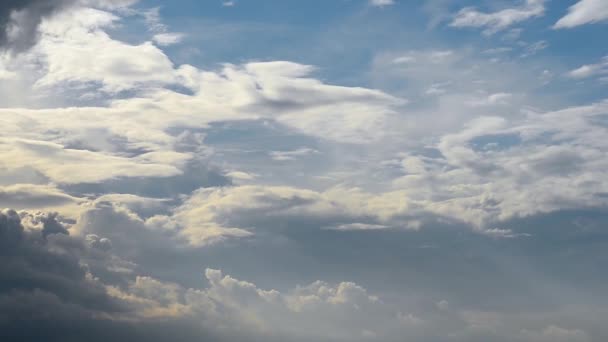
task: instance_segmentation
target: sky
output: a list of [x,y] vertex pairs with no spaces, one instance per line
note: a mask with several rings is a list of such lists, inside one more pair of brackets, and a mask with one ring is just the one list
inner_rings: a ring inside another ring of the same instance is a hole
[[309,341],[514,342],[602,342],[608,340],[605,266],[608,262],[608,46],[608,0],[309,0],[2,0],[0,11],[0,206],[0,278],[0,333],[3,341],[45,341],[299,342]]

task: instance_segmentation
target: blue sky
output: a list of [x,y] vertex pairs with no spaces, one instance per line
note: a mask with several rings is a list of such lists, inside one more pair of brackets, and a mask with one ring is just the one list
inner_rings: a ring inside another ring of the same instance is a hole
[[237,0],[233,1],[153,0],[26,0],[0,4],[0,209],[0,325],[1,330],[14,341],[40,340],[261,341],[603,342],[608,339],[605,265],[608,260],[608,179],[605,171],[608,166],[608,51],[605,43],[608,24],[608,2],[601,0],[406,1],[402,0]]

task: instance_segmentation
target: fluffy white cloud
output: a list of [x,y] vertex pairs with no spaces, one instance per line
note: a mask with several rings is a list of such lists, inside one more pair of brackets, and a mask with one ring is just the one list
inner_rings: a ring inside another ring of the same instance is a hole
[[490,223],[514,217],[568,208],[579,208],[605,204],[604,194],[608,189],[601,170],[606,167],[604,155],[607,148],[600,137],[606,133],[606,126],[597,124],[607,113],[607,102],[601,102],[591,106],[575,107],[559,111],[543,113],[529,113],[526,119],[520,122],[509,122],[502,118],[490,117],[473,121],[461,133],[444,135],[437,147],[442,157],[412,156],[404,160],[404,176],[396,182],[396,186],[409,189],[408,193],[413,199],[426,201],[428,210],[468,221],[482,227]]
[[473,7],[467,7],[460,10],[454,17],[449,26],[460,28],[465,27],[473,27],[484,28],[484,34],[491,35],[512,25],[532,18],[542,16],[545,10],[544,4],[544,0],[525,0],[525,3],[518,7],[504,9],[496,12],[488,13],[482,12]]
[[[178,175],[193,155],[182,151],[185,135],[174,136],[167,131],[175,127],[184,127],[188,130],[206,128],[210,123],[232,120],[270,118],[302,132],[324,139],[358,143],[381,139],[385,132],[386,121],[405,101],[376,90],[328,85],[310,76],[314,67],[283,61],[224,66],[220,71],[206,71],[187,65],[176,68],[164,53],[150,42],[133,45],[113,39],[104,31],[121,20],[117,13],[92,8],[74,7],[42,22],[40,41],[29,51],[18,56],[2,55],[2,65],[10,79],[29,84],[33,99],[47,105],[41,98],[52,95],[52,102],[62,102],[61,91],[68,88],[71,94],[62,100],[68,103],[83,101],[104,105],[71,107],[53,105],[54,109],[1,109],[5,138],[0,141],[0,148],[7,157],[0,164],[10,172],[26,167],[54,182],[63,184],[94,183],[125,177],[166,177]],[[190,89],[193,94],[184,94],[164,88],[170,84],[176,84]],[[115,92],[134,92],[135,96],[112,101]],[[277,158],[291,158],[305,151],[297,151],[293,154],[278,151]],[[195,149],[199,155],[204,147],[200,136]],[[122,2],[105,8],[124,8]]]
[[38,44],[31,53],[39,56],[48,64],[46,74],[35,83],[37,87],[47,87],[65,83],[77,83],[84,84],[98,82],[102,85],[101,89],[108,92],[116,92],[131,89],[138,85],[165,84],[173,82],[175,77],[172,63],[162,51],[150,43],[144,43],[140,45],[129,45],[110,38],[102,29],[113,24],[119,18],[109,12],[88,8],[79,8],[63,12],[42,24],[40,28],[42,35]]
[[589,24],[608,20],[608,2],[601,0],[580,0],[569,8],[568,13],[557,21],[553,27],[557,29],[570,28],[586,24]]

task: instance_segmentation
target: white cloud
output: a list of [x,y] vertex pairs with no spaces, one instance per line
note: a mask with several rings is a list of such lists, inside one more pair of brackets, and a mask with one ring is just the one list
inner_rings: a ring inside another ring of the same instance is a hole
[[473,27],[484,28],[484,34],[491,35],[508,27],[517,23],[536,17],[543,16],[545,9],[544,4],[544,0],[525,0],[525,3],[518,7],[504,9],[496,12],[488,13],[482,12],[473,7],[467,7],[462,9],[455,15],[453,20],[449,26],[460,28],[467,27]]
[[158,45],[163,46],[167,46],[176,44],[181,42],[184,37],[184,34],[180,33],[158,33],[153,36],[153,39]]
[[165,84],[174,82],[175,76],[172,63],[162,51],[149,42],[138,45],[130,45],[110,38],[102,29],[120,19],[114,15],[100,10],[84,8],[64,12],[41,25],[41,33],[40,43],[30,52],[47,63],[47,73],[35,83],[37,87],[48,87],[68,83],[84,84],[98,82],[102,85],[101,89],[108,92],[118,92],[131,89],[141,84]]
[[270,152],[272,159],[279,161],[289,161],[297,159],[297,158],[313,154],[319,153],[319,151],[309,148],[304,147],[291,151],[274,151]]
[[175,153],[159,159],[157,153],[143,154],[134,158],[119,157],[85,150],[70,149],[58,144],[47,142],[11,139],[0,139],[0,150],[4,157],[0,162],[1,166],[7,169],[31,168],[46,176],[55,182],[63,184],[74,184],[86,182],[94,183],[118,177],[164,177],[179,174],[180,170],[172,163],[183,164],[190,156]]
[[344,224],[333,227],[328,227],[328,229],[342,231],[350,231],[369,230],[373,230],[384,229],[388,228],[387,226],[375,224],[356,223],[353,223],[349,224]]
[[14,184],[7,186],[0,186],[0,207],[5,208],[13,208],[17,210],[38,209],[50,210],[62,209],[62,211],[70,211],[66,207],[71,205],[74,206],[83,200],[66,194],[55,187],[47,185],[21,184]]
[[596,76],[607,75],[608,73],[608,56],[605,56],[601,61],[595,64],[591,64],[583,65],[575,69],[568,72],[567,76],[574,79],[583,79],[592,77]]
[[367,193],[359,189],[336,188],[321,192],[289,187],[251,185],[245,186],[205,189],[198,190],[180,206],[176,208],[171,216],[158,216],[149,220],[148,225],[159,226],[174,231],[193,245],[198,246],[205,245],[228,237],[246,237],[252,235],[256,229],[279,229],[300,224],[314,224],[317,228],[323,228],[343,230],[380,228],[390,224],[409,229],[418,229],[416,222],[405,221],[400,223],[392,222],[401,216],[407,216],[411,205],[403,192],[376,194]]
[[[406,102],[374,89],[337,86],[326,84],[312,77],[313,67],[284,61],[227,65],[216,71],[206,71],[187,65],[176,68],[165,54],[150,42],[133,45],[113,39],[104,30],[117,24],[120,19],[117,14],[90,8],[73,8],[45,21],[41,26],[40,42],[30,51],[18,56],[2,55],[2,65],[11,79],[20,82],[37,102],[22,98],[24,104],[37,103],[41,108],[51,101],[53,109],[2,108],[3,132],[8,139],[0,140],[0,147],[9,158],[4,158],[0,164],[10,173],[25,167],[57,183],[101,182],[122,177],[165,177],[179,175],[192,154],[179,151],[182,137],[169,134],[167,129],[184,126],[189,130],[204,128],[213,122],[267,118],[276,120],[295,130],[324,139],[358,143],[381,139],[388,116],[395,115],[395,108]],[[284,159],[315,152],[311,150],[277,152],[275,157]],[[192,90],[192,94],[184,94],[163,88],[170,84],[179,84]],[[71,104],[82,100],[100,103],[95,106],[75,106]],[[200,137],[196,153],[205,148]],[[117,92],[130,94],[114,100]],[[16,97],[6,92],[2,95],[11,100]],[[90,168],[91,162],[101,167]]]
[[[503,118],[489,117],[473,121],[461,133],[444,135],[437,147],[442,157],[418,157],[414,173],[409,166],[404,171],[405,175],[395,183],[397,187],[407,189],[412,201],[425,201],[427,210],[466,221],[485,228],[491,222],[568,208],[583,208],[587,206],[603,205],[602,193],[608,190],[608,184],[601,175],[605,162],[601,156],[608,147],[600,137],[606,133],[605,126],[594,123],[606,114],[606,101],[591,106],[575,107],[559,111],[543,113],[531,113],[522,121],[509,122]],[[499,233],[503,235],[508,231],[486,230],[490,234]]]
[[394,0],[370,0],[369,2],[371,6],[380,7],[388,6],[396,4]]
[[568,28],[572,28],[577,26],[599,22],[608,20],[608,3],[603,0],[579,0],[578,2],[570,7],[567,14],[556,22],[553,28],[557,29]]

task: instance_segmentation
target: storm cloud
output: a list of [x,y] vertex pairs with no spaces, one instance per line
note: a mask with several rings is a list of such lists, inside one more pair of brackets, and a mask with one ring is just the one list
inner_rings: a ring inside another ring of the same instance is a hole
[[12,50],[18,52],[27,49],[35,43],[38,35],[38,27],[44,18],[64,9],[76,2],[76,0],[3,0],[0,4],[0,48]]

